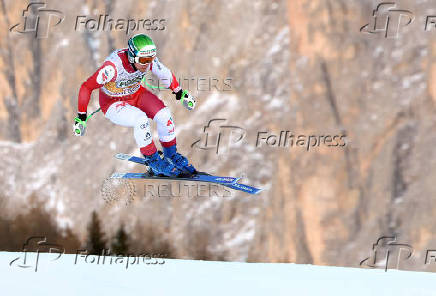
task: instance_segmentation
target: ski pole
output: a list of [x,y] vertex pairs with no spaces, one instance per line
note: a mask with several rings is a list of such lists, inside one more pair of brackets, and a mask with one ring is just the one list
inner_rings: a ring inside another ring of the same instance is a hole
[[87,122],[89,118],[93,116],[93,115],[97,113],[102,109],[100,108],[99,108],[93,112],[86,118],[85,122]]
[[166,87],[156,86],[152,85],[147,82],[147,78],[149,77],[145,76],[144,76],[142,80],[143,83],[148,87],[152,89],[167,89]]
[[80,120],[80,118],[79,117],[75,117],[75,122],[81,123],[81,124],[80,128],[75,128],[74,132],[75,132],[76,135],[80,135],[84,133],[84,129],[86,128],[87,122],[92,116],[101,110],[101,108],[99,108],[93,112],[89,115],[87,117],[85,120],[85,121]]
[[[184,97],[188,94],[188,90],[184,90],[181,96],[181,103],[191,109],[194,107],[195,102]],[[165,87],[155,86],[148,83],[146,78],[148,78],[145,75],[144,78],[142,80],[146,86],[152,89],[166,89]]]

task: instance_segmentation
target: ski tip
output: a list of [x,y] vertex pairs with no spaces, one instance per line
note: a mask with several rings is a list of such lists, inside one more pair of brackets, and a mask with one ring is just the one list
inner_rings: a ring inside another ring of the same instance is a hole
[[121,153],[119,153],[115,155],[115,158],[122,160],[126,160],[130,158],[131,156],[127,154]]
[[233,183],[237,183],[243,178],[241,177],[236,177],[234,181],[231,183],[235,184]]
[[248,176],[244,173],[242,173],[240,177],[239,176],[238,181],[243,179],[247,177]]
[[110,178],[115,179],[119,179],[124,177],[125,173],[113,173]]
[[263,191],[265,190],[261,188],[256,188],[256,191],[252,194],[258,194],[262,192]]

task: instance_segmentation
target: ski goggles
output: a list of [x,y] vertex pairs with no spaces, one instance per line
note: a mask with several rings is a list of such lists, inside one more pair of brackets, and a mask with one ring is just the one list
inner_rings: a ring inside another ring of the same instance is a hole
[[134,59],[135,63],[138,63],[144,65],[150,64],[154,59],[154,57],[135,57]]

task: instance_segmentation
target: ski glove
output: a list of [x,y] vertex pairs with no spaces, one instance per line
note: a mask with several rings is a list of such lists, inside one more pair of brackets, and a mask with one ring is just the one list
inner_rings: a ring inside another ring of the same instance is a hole
[[73,126],[73,129],[75,136],[82,136],[85,134],[86,128],[86,121],[87,117],[86,113],[78,113],[78,115],[75,119],[75,122]]
[[172,92],[176,95],[176,100],[181,100],[181,101],[183,105],[186,109],[191,110],[195,107],[196,103],[196,102],[193,96],[189,94],[187,90],[183,90],[181,89],[176,93]]

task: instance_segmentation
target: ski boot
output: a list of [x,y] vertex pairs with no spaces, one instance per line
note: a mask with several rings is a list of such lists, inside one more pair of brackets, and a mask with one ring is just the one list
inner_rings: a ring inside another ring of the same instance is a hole
[[178,177],[182,175],[184,173],[166,159],[165,158],[161,158],[157,151],[155,153],[149,156],[145,155],[144,156],[146,160],[146,162],[149,168],[149,173],[153,175],[159,176],[174,177]]
[[197,170],[193,167],[193,165],[189,163],[188,159],[179,153],[178,153],[176,149],[176,145],[171,146],[163,148],[164,152],[164,159],[166,159],[178,169],[184,173],[189,175],[196,174]]

